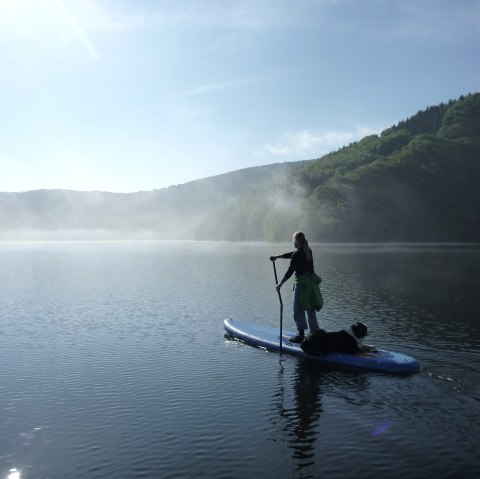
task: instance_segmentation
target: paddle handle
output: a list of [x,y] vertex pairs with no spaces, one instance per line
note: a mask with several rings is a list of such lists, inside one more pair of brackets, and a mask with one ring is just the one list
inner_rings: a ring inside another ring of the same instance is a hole
[[[280,305],[280,334],[279,351],[281,355],[283,351],[283,343],[282,339],[283,331],[283,303],[280,291],[277,291],[279,299]],[[276,286],[278,283],[277,273],[276,271],[275,260],[272,260]]]

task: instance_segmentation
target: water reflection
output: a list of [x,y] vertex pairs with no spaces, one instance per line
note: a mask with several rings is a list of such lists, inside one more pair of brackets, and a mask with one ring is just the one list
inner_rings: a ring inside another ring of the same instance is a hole
[[21,479],[21,476],[19,471],[15,468],[9,470],[9,474],[7,477],[7,479]]
[[306,361],[297,361],[293,375],[290,379],[290,384],[286,383],[285,370],[281,359],[278,377],[278,388],[273,398],[274,408],[278,413],[278,417],[274,419],[275,429],[281,431],[283,440],[289,449],[297,471],[301,472],[301,477],[306,479],[316,477],[308,472],[315,470],[315,444],[318,438],[318,427],[322,410],[321,395],[322,373],[314,362]]
[[[293,362],[281,358],[277,381],[277,386],[272,399],[272,410],[277,411],[272,420],[273,430],[280,432],[280,440],[287,448],[293,461],[293,478],[310,479],[319,477],[319,473],[324,469],[325,450],[321,451],[320,446],[331,448],[331,444],[327,447],[322,439],[335,435],[336,431],[331,429],[331,417],[336,415],[336,409],[341,403],[350,405],[354,410],[361,408],[370,401],[369,391],[370,385],[368,375],[358,372],[323,367],[314,361],[302,360],[295,360],[293,370],[289,368]],[[389,421],[383,420],[372,432],[372,436],[381,436],[389,430],[391,425]],[[328,411],[323,404],[330,398],[330,404],[333,395],[337,398],[334,409]],[[330,416],[321,428],[321,417],[325,415]],[[348,426],[363,428],[362,421]],[[339,449],[337,459],[341,462],[341,454]],[[345,416],[345,421],[352,421]]]

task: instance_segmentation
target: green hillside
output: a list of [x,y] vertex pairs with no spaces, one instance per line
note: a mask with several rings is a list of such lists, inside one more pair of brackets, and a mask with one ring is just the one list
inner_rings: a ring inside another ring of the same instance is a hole
[[303,229],[311,240],[353,242],[413,241],[432,242],[480,242],[480,94],[473,94],[422,111],[377,135],[370,136],[316,160],[249,168],[158,190],[125,194],[58,190],[43,190],[18,193],[0,193],[0,240],[35,239],[125,239],[131,238],[287,241],[293,231]]
[[237,201],[226,209],[211,216],[196,228],[197,239],[212,239],[210,232],[214,230],[216,239],[261,240],[279,241],[288,239],[292,232],[299,229],[305,230],[309,238],[320,241],[457,241],[480,242],[480,94],[473,94],[425,110],[378,135],[369,136],[336,152],[306,163],[291,173],[287,180]]

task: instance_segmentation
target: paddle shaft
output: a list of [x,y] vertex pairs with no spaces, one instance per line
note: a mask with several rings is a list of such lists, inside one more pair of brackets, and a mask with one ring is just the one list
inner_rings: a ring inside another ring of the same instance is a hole
[[[277,291],[280,303],[280,338],[279,351],[281,355],[282,353],[282,348],[283,344],[282,340],[283,330],[283,303],[280,291]],[[275,260],[272,261],[273,265],[275,279],[275,283],[277,286],[278,282],[277,273],[276,271]]]

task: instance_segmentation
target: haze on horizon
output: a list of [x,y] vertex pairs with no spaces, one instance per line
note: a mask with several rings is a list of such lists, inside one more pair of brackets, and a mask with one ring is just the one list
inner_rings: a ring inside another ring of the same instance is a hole
[[377,133],[424,108],[480,90],[480,1],[417,0],[301,0],[294,2],[271,0],[194,1],[94,0],[0,0],[0,32],[2,111],[0,122],[0,191],[8,192],[58,188],[88,191],[130,192],[155,189],[253,166],[316,158],[371,133]]

